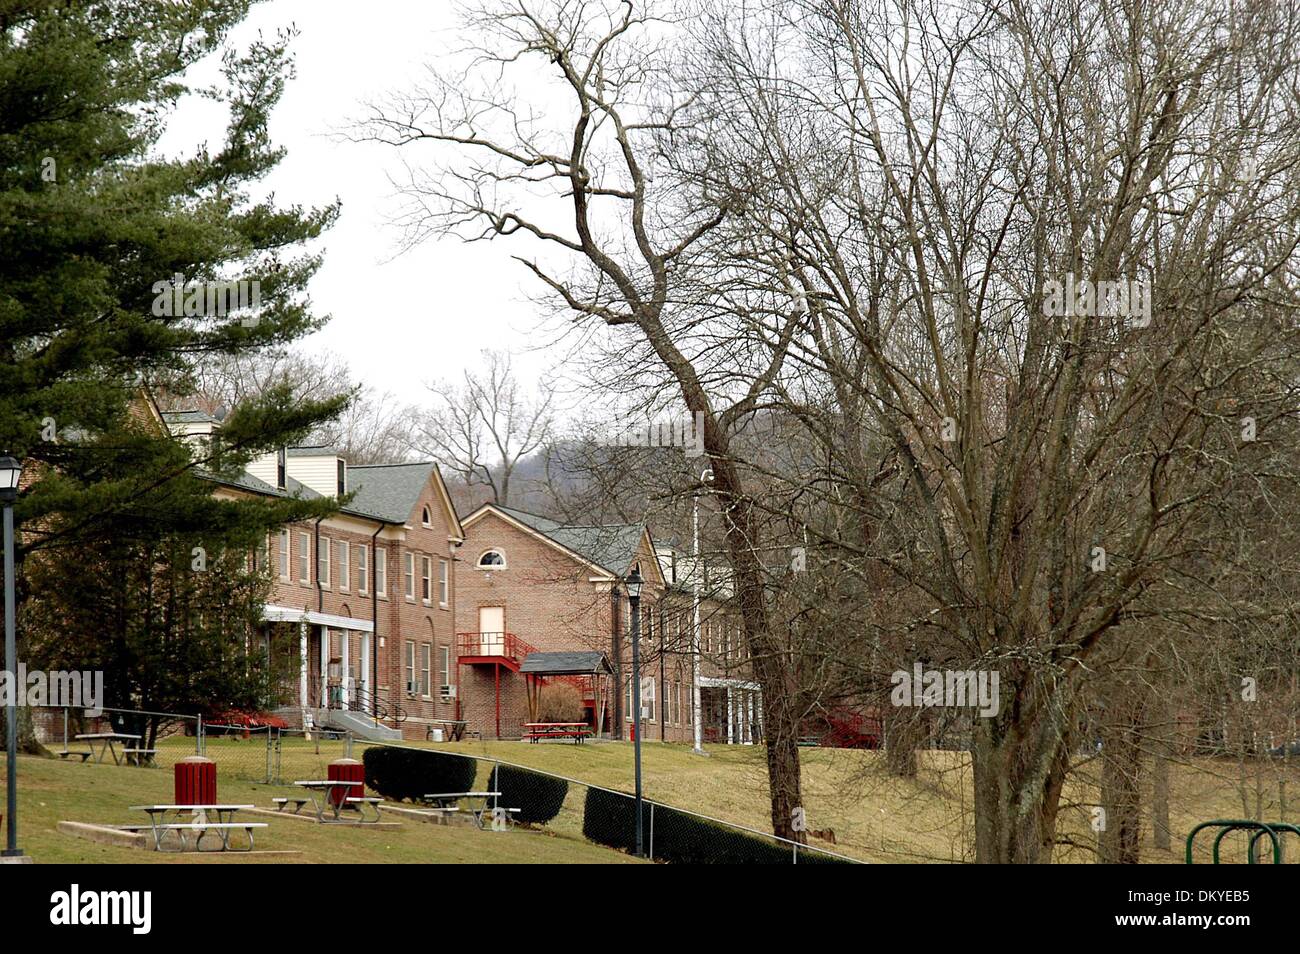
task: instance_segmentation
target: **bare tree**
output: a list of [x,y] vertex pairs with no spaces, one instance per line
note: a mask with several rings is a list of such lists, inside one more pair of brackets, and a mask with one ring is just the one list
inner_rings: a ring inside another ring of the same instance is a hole
[[[729,210],[674,166],[678,140],[691,135],[691,91],[675,88],[668,68],[673,60],[673,24],[656,14],[656,6],[609,1],[526,0],[483,5],[467,18],[467,32],[482,39],[466,73],[433,73],[428,85],[376,107],[359,135],[404,148],[434,145],[434,172],[411,174],[407,244],[447,232],[471,239],[515,236],[559,259],[555,268],[536,258],[520,259],[561,305],[580,318],[601,323],[644,356],[640,369],[670,382],[685,413],[699,420],[725,527],[728,554],[746,638],[762,693],[774,832],[803,841],[793,822],[801,805],[795,671],[771,626],[759,524],[730,444],[731,425],[753,413],[763,392],[781,367],[781,355],[764,357],[751,382],[719,382],[709,371],[730,339],[709,343],[695,333],[710,295],[701,270],[717,273],[715,253],[705,253],[708,238]],[[533,109],[508,88],[502,74],[523,67],[530,87],[553,91],[559,100]],[[774,315],[779,337],[795,333],[796,311],[788,297]],[[539,70],[553,85],[538,83]]]
[[[787,364],[832,383],[837,401],[862,410],[911,487],[908,495],[854,494],[862,470],[841,434],[826,443],[827,456],[847,479],[824,484],[827,501],[860,512],[862,533],[826,535],[818,542],[867,579],[883,570],[926,599],[906,628],[924,635],[918,651],[1000,673],[1002,701],[996,716],[974,721],[976,856],[986,862],[1050,861],[1079,712],[1091,691],[1110,699],[1108,786],[1119,809],[1115,857],[1132,861],[1141,704],[1120,705],[1126,694],[1150,692],[1123,680],[1094,683],[1125,659],[1134,620],[1230,614],[1279,619],[1295,607],[1289,596],[1267,606],[1223,598],[1217,579],[1250,571],[1215,542],[1214,516],[1257,493],[1275,502],[1294,473],[1246,427],[1268,419],[1271,441],[1295,446],[1296,301],[1291,285],[1300,215],[1292,179],[1300,151],[1294,114],[1297,14],[1291,6],[1253,6],[1208,17],[1198,4],[1164,4],[1158,10],[1087,3],[1064,9],[808,0],[770,5],[761,19],[724,13],[705,21],[700,47],[721,104],[707,139],[730,150],[707,168],[717,193],[771,194],[775,204],[748,223],[752,233],[778,226],[792,246],[787,272],[809,303],[807,326],[785,350]],[[1118,310],[1104,300],[1121,282],[1126,295],[1146,293]],[[1074,294],[1083,287],[1102,293],[1090,306]],[[1072,304],[1057,309],[1064,283]]]
[[244,401],[264,394],[272,387],[288,384],[297,399],[314,400],[351,395],[351,400],[337,419],[323,423],[308,436],[307,441],[334,447],[352,464],[395,463],[410,458],[417,413],[391,393],[355,381],[345,360],[331,353],[309,354],[293,350],[282,349],[206,360],[195,367],[192,382],[182,390],[162,386],[157,393],[163,410],[196,409],[220,418]]
[[470,488],[481,485],[490,491],[492,502],[505,506],[510,505],[511,481],[521,460],[543,449],[553,435],[552,394],[543,391],[533,398],[524,394],[513,373],[509,353],[484,349],[482,371],[465,370],[461,383],[440,382],[429,387],[434,399],[433,407],[422,414],[417,439],[421,448]]

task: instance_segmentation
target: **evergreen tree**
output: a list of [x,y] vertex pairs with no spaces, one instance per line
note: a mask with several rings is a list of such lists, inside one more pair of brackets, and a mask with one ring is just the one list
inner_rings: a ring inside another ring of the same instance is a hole
[[[194,460],[151,415],[139,395],[154,380],[182,388],[205,359],[286,346],[320,326],[304,292],[320,258],[304,249],[337,218],[336,203],[316,208],[284,207],[251,191],[284,155],[269,139],[268,118],[292,73],[287,32],[234,49],[227,36],[248,15],[250,0],[0,0],[0,369],[0,450],[26,462],[25,483],[17,506],[20,619],[28,600],[87,585],[88,569],[111,575],[115,588],[141,581],[124,564],[154,554],[167,575],[179,572],[170,555],[192,539],[213,539],[217,553],[242,537],[255,538],[280,522],[326,511],[328,504],[293,501],[243,503],[215,500],[196,469],[233,474],[252,458],[300,437],[344,408],[350,396],[297,402],[286,387],[274,388],[230,414],[213,455]],[[223,140],[178,156],[163,156],[156,146],[171,114],[188,94],[221,102],[228,114]],[[251,293],[232,314],[192,288],[217,281],[240,281]],[[221,82],[196,89],[186,71],[210,54],[222,58]],[[25,578],[24,565],[43,550],[51,560]],[[153,698],[143,684],[124,691]],[[186,292],[177,309],[172,285]],[[166,592],[183,593],[178,576]]]

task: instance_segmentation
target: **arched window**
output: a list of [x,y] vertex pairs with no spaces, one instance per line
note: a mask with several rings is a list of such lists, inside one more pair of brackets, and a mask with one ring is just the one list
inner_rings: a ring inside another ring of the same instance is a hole
[[479,557],[477,565],[481,568],[490,569],[502,569],[506,567],[506,560],[503,553],[496,549],[491,549],[486,551]]
[[429,507],[425,506],[422,511],[422,525],[426,527],[431,526],[431,513]]

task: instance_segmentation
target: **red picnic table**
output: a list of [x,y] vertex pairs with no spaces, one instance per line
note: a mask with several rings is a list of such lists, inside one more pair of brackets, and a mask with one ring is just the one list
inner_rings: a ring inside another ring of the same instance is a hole
[[581,744],[591,733],[591,728],[586,722],[547,722],[545,723],[523,723],[525,730],[524,737],[534,744],[545,738],[572,738],[576,744]]

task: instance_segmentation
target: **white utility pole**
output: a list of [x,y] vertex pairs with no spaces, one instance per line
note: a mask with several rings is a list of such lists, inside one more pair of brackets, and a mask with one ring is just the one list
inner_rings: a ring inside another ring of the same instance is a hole
[[[693,603],[692,638],[692,713],[694,750],[695,754],[705,754],[702,745],[700,670],[700,611],[702,570],[701,566],[699,532],[699,500],[700,494],[698,490],[693,497],[693,550],[692,581]],[[701,483],[706,484],[712,482],[713,476],[711,469],[701,472]]]

